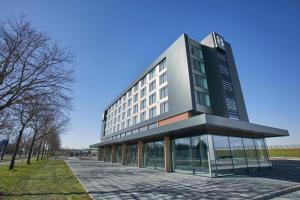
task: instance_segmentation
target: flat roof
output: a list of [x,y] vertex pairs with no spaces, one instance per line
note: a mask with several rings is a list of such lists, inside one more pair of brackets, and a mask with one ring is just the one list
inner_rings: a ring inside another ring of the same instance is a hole
[[179,137],[193,135],[206,134],[223,135],[244,137],[257,138],[277,137],[282,136],[289,136],[289,132],[286,130],[242,121],[221,117],[213,115],[206,114],[202,114],[187,119],[163,126],[155,128],[120,138],[94,144],[89,147],[92,148],[114,144],[119,143],[134,142],[140,140],[144,140],[161,139],[165,135],[167,135],[175,137]]

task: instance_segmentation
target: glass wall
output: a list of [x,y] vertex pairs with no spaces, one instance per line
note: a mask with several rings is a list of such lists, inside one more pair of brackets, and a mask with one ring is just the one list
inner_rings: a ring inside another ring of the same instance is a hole
[[254,140],[251,138],[243,138],[243,140],[245,151],[246,156],[248,165],[248,168],[259,167],[258,159],[256,149],[254,144]]
[[164,146],[163,141],[157,141],[153,142],[145,143],[144,150],[144,167],[145,167],[164,170]]
[[108,162],[112,162],[112,148],[113,147],[110,146],[106,147],[106,152],[105,161]]
[[137,166],[137,145],[135,144],[131,144],[133,145],[128,145],[127,148],[128,148],[127,150],[127,154],[126,165],[135,166]]
[[118,163],[122,163],[122,147],[123,146],[119,145],[117,146],[116,147],[116,162]]
[[263,139],[254,139],[255,146],[257,151],[258,159],[261,167],[270,166],[270,165],[267,149],[266,150],[265,140]]
[[209,175],[208,150],[207,138],[206,134],[201,136],[189,137],[174,139],[172,142],[172,153],[173,167],[173,171],[178,171],[196,174]]

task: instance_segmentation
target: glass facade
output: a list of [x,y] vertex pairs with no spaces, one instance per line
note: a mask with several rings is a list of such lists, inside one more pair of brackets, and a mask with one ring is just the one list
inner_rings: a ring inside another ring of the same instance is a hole
[[153,142],[145,143],[144,150],[144,167],[158,169],[164,170],[164,146],[163,141],[157,141]]
[[200,136],[190,137],[174,139],[172,143],[172,149],[173,171],[185,171],[189,173],[196,174],[210,175],[209,174],[208,146],[207,139],[207,135],[204,135]]
[[[264,167],[271,167],[271,164],[266,146],[265,139],[259,138],[248,138],[219,135],[200,134],[189,137],[171,138],[170,159],[171,172],[180,172],[213,177],[237,174],[249,172]],[[164,170],[165,165],[164,144],[164,140],[154,141],[144,143],[144,148],[142,157],[143,163],[143,167]],[[137,166],[137,156],[138,148],[137,144],[132,144],[127,146],[127,150],[125,156],[125,165]],[[117,164],[118,163],[122,163],[122,146],[117,144],[115,154]],[[107,162],[112,162],[112,150],[111,145],[105,148],[106,155],[104,160]]]

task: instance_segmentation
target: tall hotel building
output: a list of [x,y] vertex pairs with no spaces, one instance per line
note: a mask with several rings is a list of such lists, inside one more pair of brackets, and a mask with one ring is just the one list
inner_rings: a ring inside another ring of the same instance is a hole
[[181,172],[214,177],[231,174],[247,172],[271,167],[265,139],[266,137],[289,136],[288,131],[280,129],[249,123],[247,112],[230,44],[224,40],[222,36],[216,33],[211,33],[199,43],[184,34],[180,37],[168,48],[125,90],[104,110],[102,119],[101,142],[90,146],[99,149],[98,159],[107,162],[115,162],[140,167],[144,167],[162,170],[166,172]]

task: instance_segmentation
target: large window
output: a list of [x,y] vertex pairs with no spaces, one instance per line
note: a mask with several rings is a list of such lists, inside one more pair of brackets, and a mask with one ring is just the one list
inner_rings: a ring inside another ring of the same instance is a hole
[[151,105],[156,102],[156,93],[153,93],[153,94],[149,96],[149,105]]
[[138,98],[138,94],[135,94],[133,98],[133,103],[137,102]]
[[269,159],[268,160],[268,155],[265,143],[265,140],[263,139],[254,139],[255,144],[256,148],[259,161],[261,167],[268,166],[270,166]]
[[195,59],[191,58],[191,62],[192,68],[193,69],[196,71],[203,73],[205,73],[205,67],[203,63]]
[[138,104],[137,104],[133,106],[133,114],[137,113],[138,111]]
[[144,163],[145,167],[148,167],[156,169],[164,169],[164,146],[163,141],[156,141],[158,142],[153,142],[145,143],[144,159]]
[[149,74],[149,80],[150,80],[156,76],[156,68],[155,68],[151,70]]
[[160,99],[162,99],[168,96],[168,87],[166,86],[161,89],[160,90]]
[[165,69],[166,69],[166,59],[164,59],[159,65],[159,70],[160,72]]
[[189,46],[190,54],[196,58],[199,59],[203,59],[203,55],[201,49],[198,47],[194,46],[190,44]]
[[141,98],[145,96],[146,94],[147,87],[144,87],[141,91],[140,96]]
[[140,116],[140,122],[147,120],[146,119],[146,111],[145,111],[141,113]]
[[146,76],[142,78],[141,81],[141,87],[145,85],[147,76]]
[[168,101],[166,101],[162,103],[160,105],[160,114],[168,112]]
[[137,166],[137,145],[128,145],[127,154],[127,160],[126,158],[127,163],[125,164],[133,166]]
[[210,107],[211,106],[209,96],[207,93],[203,93],[198,91],[195,91],[195,95],[196,103],[202,105]]
[[128,99],[127,105],[128,107],[131,106],[132,99],[130,99],[132,98]]
[[205,77],[200,76],[196,74],[193,74],[193,79],[194,85],[195,85],[202,88],[207,89],[208,89],[207,80]]
[[257,156],[256,149],[254,144],[254,140],[251,138],[244,138],[241,140],[243,140],[245,151],[246,156],[248,164],[248,167],[257,167],[259,166]]
[[132,124],[135,125],[138,121],[138,116],[133,116],[133,119]]
[[229,137],[230,144],[233,160],[234,168],[246,168],[247,166],[247,164],[245,152],[244,150],[242,138],[238,137]]
[[149,85],[149,92],[153,91],[156,87],[156,80],[152,81]]
[[127,117],[130,117],[131,115],[131,109],[130,107],[127,111]]
[[152,107],[154,108],[150,108],[149,111],[149,118],[152,118],[156,116],[156,107]]
[[146,99],[142,100],[140,104],[140,108],[141,110],[145,108],[146,108]]
[[160,85],[166,82],[167,80],[167,73],[166,72],[164,73],[163,74],[159,76],[159,83]]

